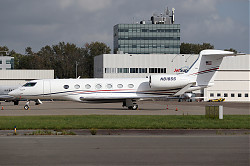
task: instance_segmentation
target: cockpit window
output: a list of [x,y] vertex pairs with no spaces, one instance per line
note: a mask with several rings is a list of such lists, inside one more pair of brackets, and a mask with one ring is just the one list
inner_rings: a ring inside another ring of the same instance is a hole
[[22,86],[25,87],[32,87],[36,85],[36,82],[29,82],[24,85]]

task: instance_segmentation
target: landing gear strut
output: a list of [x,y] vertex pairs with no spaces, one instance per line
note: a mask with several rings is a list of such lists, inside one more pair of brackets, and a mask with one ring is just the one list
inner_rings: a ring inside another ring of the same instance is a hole
[[29,110],[30,106],[29,105],[29,101],[27,101],[24,107],[25,110]]
[[137,110],[138,108],[138,106],[135,100],[131,99],[126,99],[126,101],[124,101],[122,106],[125,107],[126,107],[130,110]]

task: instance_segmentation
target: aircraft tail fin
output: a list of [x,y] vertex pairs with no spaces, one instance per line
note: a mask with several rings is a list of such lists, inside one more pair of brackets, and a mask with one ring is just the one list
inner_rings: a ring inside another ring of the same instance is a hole
[[214,84],[214,80],[215,78],[216,72],[220,67],[223,57],[228,56],[236,56],[236,54],[232,52],[219,50],[205,50],[201,51],[199,56],[198,58],[190,68],[188,72],[184,74],[190,76],[192,81],[196,82],[197,86],[205,86],[203,87],[211,86]]

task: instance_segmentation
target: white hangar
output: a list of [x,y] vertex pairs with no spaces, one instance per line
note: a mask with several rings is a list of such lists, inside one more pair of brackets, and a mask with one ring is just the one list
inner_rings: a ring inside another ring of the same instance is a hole
[[54,70],[0,70],[0,86],[4,86],[11,85],[11,86],[22,85],[29,81],[39,79],[54,79]]

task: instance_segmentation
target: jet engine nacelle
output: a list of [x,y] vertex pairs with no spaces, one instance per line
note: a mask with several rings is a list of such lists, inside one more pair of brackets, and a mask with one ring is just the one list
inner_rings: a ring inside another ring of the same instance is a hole
[[183,87],[192,82],[185,76],[179,75],[151,75],[150,78],[149,83],[151,88],[158,88],[169,89]]

